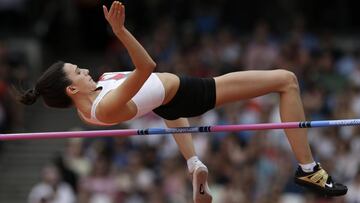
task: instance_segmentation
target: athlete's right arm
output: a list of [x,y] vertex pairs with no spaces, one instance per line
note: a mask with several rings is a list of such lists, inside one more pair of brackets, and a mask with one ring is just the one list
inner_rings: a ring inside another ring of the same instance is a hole
[[111,26],[114,33],[126,48],[136,68],[136,69],[148,72],[153,70],[156,64],[155,63],[146,51],[142,46],[129,31],[125,28],[124,24],[125,20],[125,8],[123,4],[117,1],[114,1],[109,12],[106,7],[107,6],[103,6],[104,16]]
[[127,103],[131,100],[140,89],[145,82],[148,78],[156,66],[156,64],[149,55],[143,47],[128,30],[124,27],[125,15],[125,9],[124,5],[117,1],[114,1],[109,11],[105,6],[103,6],[104,16],[111,26],[114,33],[126,48],[135,66],[135,69],[120,86],[116,89],[112,91],[103,99],[101,107],[102,114],[107,114],[111,118],[111,114],[115,114],[122,110]]

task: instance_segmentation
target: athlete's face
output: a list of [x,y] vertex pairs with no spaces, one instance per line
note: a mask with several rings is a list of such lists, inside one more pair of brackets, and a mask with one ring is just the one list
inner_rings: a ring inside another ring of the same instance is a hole
[[68,78],[72,81],[71,85],[67,87],[67,93],[70,94],[75,94],[79,93],[86,94],[91,92],[95,90],[96,88],[96,84],[93,80],[89,74],[89,70],[87,69],[82,69],[80,68],[76,65],[69,63],[65,63],[64,68],[64,70]]

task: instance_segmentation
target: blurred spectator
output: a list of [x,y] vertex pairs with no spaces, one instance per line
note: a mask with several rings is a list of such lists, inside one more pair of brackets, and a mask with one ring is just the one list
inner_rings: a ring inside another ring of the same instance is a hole
[[293,24],[291,29],[289,38],[290,36],[291,41],[296,41],[299,43],[300,49],[304,49],[308,52],[312,52],[318,50],[319,48],[319,40],[315,34],[311,32],[307,29],[307,23],[305,17],[302,15],[297,15],[293,20]]
[[354,179],[351,180],[348,185],[349,191],[345,198],[347,203],[356,203],[360,202],[360,170],[359,170],[354,178]]
[[76,203],[76,198],[73,191],[70,186],[66,183],[62,182],[58,169],[53,165],[48,165],[44,167],[41,175],[42,181],[34,186],[31,190],[28,199],[28,203]]
[[162,170],[163,172],[161,173],[163,181],[162,190],[166,198],[169,202],[176,202],[183,203],[188,202],[188,201],[191,197],[187,187],[188,186],[188,182],[189,180],[186,175],[186,170],[185,172],[184,167],[181,167],[181,163],[178,161],[172,163],[170,160],[164,160],[164,162],[162,166]]
[[99,156],[93,164],[92,170],[90,174],[82,179],[79,186],[79,203],[109,203],[118,202],[117,197],[118,199],[118,184],[114,175],[111,170],[111,163],[108,158],[103,156]]
[[233,30],[227,29],[221,29],[218,35],[218,40],[219,48],[217,51],[220,62],[226,65],[225,70],[226,71],[220,71],[220,73],[224,73],[232,71],[239,70],[242,62],[242,55],[243,51],[242,48],[243,48],[238,38],[239,37],[234,34]]
[[315,60],[315,67],[313,67],[317,72],[318,73],[314,75],[314,78],[316,82],[321,88],[325,90],[325,92],[333,94],[338,93],[347,87],[348,82],[344,76],[337,73],[334,66],[334,57],[330,51],[324,50],[326,51],[321,51],[318,56]]
[[216,8],[216,6],[211,3],[205,3],[207,4],[197,2],[198,5],[195,6],[193,10],[194,11],[193,16],[194,14],[195,27],[197,32],[201,34],[209,34],[214,32],[217,28],[219,24],[219,12],[220,10]]
[[76,195],[78,192],[78,184],[79,176],[66,165],[64,158],[61,154],[56,154],[54,159],[53,160],[53,161],[55,165],[58,169],[63,181],[69,184]]
[[[360,87],[360,48],[358,48],[358,49],[354,54],[354,58],[350,58],[348,65],[346,65],[347,69],[351,69],[353,71],[351,72],[350,72],[348,76],[352,84],[356,87]],[[341,64],[339,64],[339,69],[340,67]]]
[[72,139],[68,139],[67,146],[64,156],[64,160],[67,167],[74,172],[80,177],[84,177],[88,175],[90,172],[91,168],[91,164],[90,160],[86,157],[85,158],[83,140],[80,138],[74,138]]
[[278,55],[278,49],[276,44],[272,41],[271,41],[269,32],[270,32],[269,24],[265,22],[258,22],[255,26],[253,37],[250,41],[246,51],[245,65],[246,69],[271,69],[279,67],[274,67],[275,61]]
[[[15,54],[9,51],[8,47],[6,46],[0,40],[0,133],[8,133],[14,130],[18,130],[23,128],[23,108],[15,100],[15,95],[11,91],[11,83],[14,79],[22,75],[20,69],[14,64],[12,59]],[[0,151],[1,149],[1,143],[0,141]],[[26,75],[26,72],[23,74]]]

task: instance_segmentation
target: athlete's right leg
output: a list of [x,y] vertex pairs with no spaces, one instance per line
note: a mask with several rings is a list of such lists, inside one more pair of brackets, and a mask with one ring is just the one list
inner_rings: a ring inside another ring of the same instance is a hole
[[[191,133],[182,133],[178,134],[174,134],[173,136],[183,156],[187,161],[189,172],[192,174],[193,196],[194,203],[211,203],[212,199],[211,193],[207,183],[208,173],[208,169],[198,158],[195,151]],[[180,118],[175,120],[164,120],[164,121],[168,128],[174,127],[189,127],[188,119],[184,118]]]

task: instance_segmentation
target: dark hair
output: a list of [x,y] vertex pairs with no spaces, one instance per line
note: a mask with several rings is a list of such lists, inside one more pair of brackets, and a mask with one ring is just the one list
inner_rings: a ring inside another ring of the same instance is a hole
[[66,93],[66,87],[70,85],[71,83],[70,79],[68,79],[66,74],[63,68],[66,63],[62,61],[58,61],[49,67],[42,75],[38,80],[34,88],[30,89],[23,93],[18,100],[22,103],[28,105],[35,103],[38,97],[41,96],[47,106],[57,108],[67,108],[72,105],[72,101],[70,97]]

